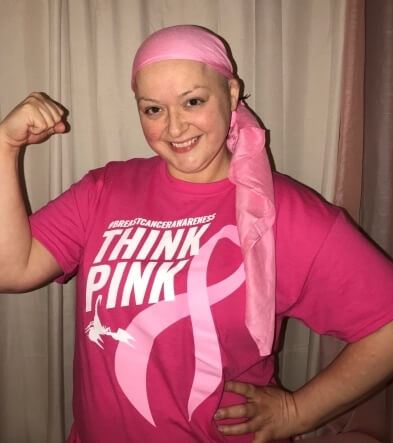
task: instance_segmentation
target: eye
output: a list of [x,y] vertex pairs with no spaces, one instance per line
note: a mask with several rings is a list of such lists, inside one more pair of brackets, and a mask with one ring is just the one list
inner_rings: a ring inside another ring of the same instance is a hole
[[162,109],[156,106],[150,106],[143,110],[144,114],[151,116],[158,114],[161,110]]
[[188,100],[187,99],[186,106],[189,107],[193,107],[201,105],[206,101],[200,98],[192,98]]

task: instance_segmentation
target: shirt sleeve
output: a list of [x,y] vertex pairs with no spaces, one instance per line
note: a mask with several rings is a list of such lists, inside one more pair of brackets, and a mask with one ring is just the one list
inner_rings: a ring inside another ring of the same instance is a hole
[[30,216],[30,225],[33,237],[37,239],[55,258],[64,273],[56,280],[61,283],[67,281],[76,274],[82,253],[86,231],[90,216],[94,213],[94,208],[99,192],[100,182],[97,178],[97,172],[90,172],[58,197]]
[[313,330],[321,334],[333,335],[348,342],[356,341],[378,329],[393,319],[393,263],[377,247],[373,245],[347,217],[341,210],[320,247],[312,263],[299,297],[286,314],[301,320]]

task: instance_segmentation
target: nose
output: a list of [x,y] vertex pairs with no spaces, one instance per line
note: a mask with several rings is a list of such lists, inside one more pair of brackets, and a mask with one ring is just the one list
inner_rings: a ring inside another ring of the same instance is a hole
[[188,125],[182,114],[182,113],[177,110],[169,110],[168,113],[168,132],[171,137],[176,138],[186,131]]

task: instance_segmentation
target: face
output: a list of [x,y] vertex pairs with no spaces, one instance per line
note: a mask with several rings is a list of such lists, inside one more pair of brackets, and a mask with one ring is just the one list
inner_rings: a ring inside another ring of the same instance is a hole
[[193,182],[211,182],[226,178],[231,156],[225,144],[230,124],[231,112],[236,109],[239,93],[239,85],[236,79],[227,79],[202,63],[183,60],[166,60],[147,65],[136,74],[135,92],[142,128],[147,141],[151,148],[166,161],[169,173],[176,178]]

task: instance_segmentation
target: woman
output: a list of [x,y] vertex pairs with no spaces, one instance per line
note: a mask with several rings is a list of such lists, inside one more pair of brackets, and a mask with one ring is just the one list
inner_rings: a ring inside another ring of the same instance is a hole
[[[20,147],[66,131],[61,107],[42,94],[33,94],[8,115],[0,127],[0,176],[2,191],[0,198],[0,283],[2,291],[27,291],[54,279],[65,281],[76,274],[78,286],[74,372],[74,424],[68,442],[265,442],[287,438],[311,429],[360,400],[372,388],[388,379],[393,370],[393,275],[392,264],[376,251],[350,224],[340,210],[325,203],[306,188],[279,174],[271,174],[263,147],[264,133],[239,98],[239,84],[222,41],[205,29],[193,26],[178,26],[161,30],[148,38],[139,49],[133,64],[132,81],[144,135],[157,157],[112,163],[92,172],[28,220],[19,189],[16,166]],[[329,368],[293,394],[273,385],[274,354],[282,320],[286,315],[300,318],[319,333],[331,333],[351,343]]]

